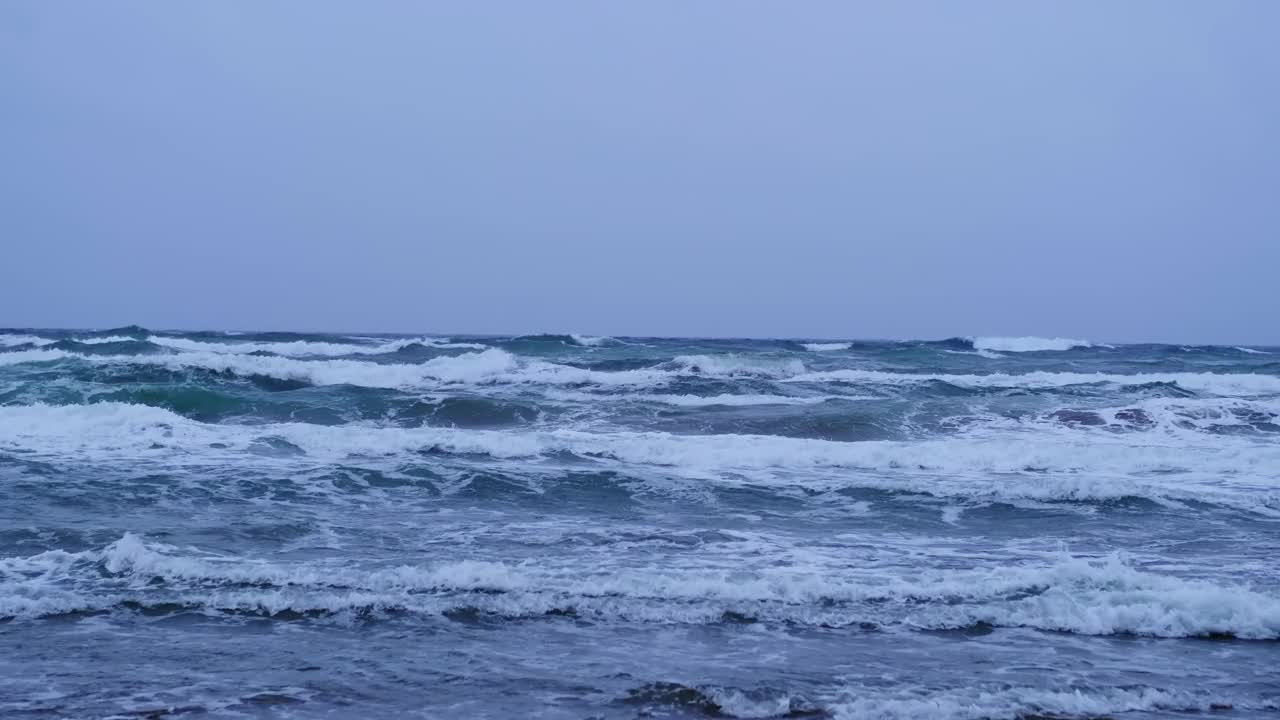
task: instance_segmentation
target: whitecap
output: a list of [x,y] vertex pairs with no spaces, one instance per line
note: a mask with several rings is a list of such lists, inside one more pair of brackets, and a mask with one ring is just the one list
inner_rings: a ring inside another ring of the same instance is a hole
[[56,349],[32,349],[0,353],[0,366],[47,362],[73,357],[84,357]]
[[200,423],[156,407],[104,402],[86,406],[0,406],[0,449],[45,458],[71,458],[126,462],[190,460],[201,457],[223,463],[271,462],[251,453],[265,439],[278,438],[298,448],[311,463],[399,461],[429,449],[461,457],[480,455],[498,460],[519,459],[525,471],[565,453],[615,464],[630,474],[696,476],[721,484],[755,483],[832,490],[845,487],[860,487],[968,500],[1101,502],[1133,497],[1162,501],[1195,500],[1267,515],[1280,514],[1280,485],[1267,471],[1280,465],[1280,445],[1258,443],[1246,438],[1166,436],[1150,437],[1150,433],[1089,434],[1063,428],[1058,432],[1028,433],[1016,431],[918,441],[867,441],[854,443],[758,435],[677,435],[659,432],[589,432],[578,430],[482,430],[436,427],[321,426],[302,423],[281,423],[255,426]]
[[11,347],[25,345],[43,346],[55,343],[56,340],[31,335],[21,334],[0,334],[0,347]]
[[1095,345],[1089,341],[1057,337],[1053,338],[1045,338],[1030,336],[1024,337],[981,337],[971,338],[974,349],[1001,352],[1030,352],[1063,351],[1075,348],[1089,348]]
[[673,358],[669,363],[682,371],[713,377],[728,378],[747,376],[758,376],[783,378],[806,373],[805,365],[800,360],[791,358],[775,358],[726,354],[724,355],[684,355]]
[[72,338],[74,342],[87,345],[92,345],[127,342],[134,342],[135,338],[127,336],[108,336],[104,337],[82,338]]
[[1189,390],[1227,396],[1250,396],[1280,393],[1280,377],[1255,373],[1144,373],[1132,374],[1057,372],[1038,371],[1018,374],[1000,373],[981,374],[901,373],[872,370],[844,369],[803,373],[782,380],[792,382],[831,382],[857,384],[880,384],[903,385],[939,381],[961,386],[984,388],[1022,387],[1027,388],[1048,388],[1090,384],[1141,385],[1159,383],[1173,383]]
[[[281,611],[342,610],[373,606],[439,614],[462,604],[487,613],[516,617],[539,616],[570,604],[579,614],[600,619],[672,624],[719,622],[725,612],[745,612],[760,619],[810,625],[848,626],[868,624],[916,629],[954,629],[981,623],[996,627],[1024,627],[1089,635],[1128,634],[1174,638],[1223,635],[1260,640],[1280,639],[1280,599],[1240,585],[1220,584],[1144,571],[1115,554],[1093,559],[1062,555],[1051,563],[924,569],[902,574],[889,567],[830,565],[815,557],[810,564],[760,565],[633,566],[607,565],[585,568],[573,557],[544,557],[520,563],[467,559],[430,564],[364,567],[318,561],[282,563],[181,549],[127,534],[101,550],[0,559],[0,567],[22,567],[22,591],[0,595],[0,611],[10,616],[47,615],[49,601],[59,608],[83,606],[84,597],[69,597],[63,588],[100,584],[92,603],[116,602],[112,590],[136,598],[158,595],[166,600],[223,609]],[[125,581],[124,585],[100,577],[99,568]],[[157,590],[153,578],[167,581]]]
[[882,686],[845,688],[843,697],[833,701],[829,708],[836,720],[917,720],[924,717],[933,720],[1015,720],[1028,717],[1060,717],[1064,718],[1107,717],[1123,713],[1200,712],[1226,707],[1247,707],[1249,703],[1234,699],[1184,691],[1144,687],[1074,687],[1060,688],[997,685],[947,689],[887,689]]
[[241,354],[264,353],[293,357],[333,357],[353,355],[371,355],[391,353],[415,344],[444,349],[465,349],[484,350],[488,346],[472,343],[453,343],[447,339],[422,337],[387,340],[383,337],[377,344],[320,342],[303,340],[283,342],[217,342],[199,341],[181,337],[149,336],[148,341],[158,345],[182,351],[227,354]]

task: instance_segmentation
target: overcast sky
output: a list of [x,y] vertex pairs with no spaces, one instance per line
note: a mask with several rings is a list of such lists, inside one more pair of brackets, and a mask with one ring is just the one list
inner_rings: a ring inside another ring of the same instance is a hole
[[633,2],[74,2],[10,0],[0,13],[0,325],[184,328],[922,338],[962,335],[1063,335],[1105,341],[1280,343],[1280,3],[1269,0],[1008,2],[765,2],[684,0]]

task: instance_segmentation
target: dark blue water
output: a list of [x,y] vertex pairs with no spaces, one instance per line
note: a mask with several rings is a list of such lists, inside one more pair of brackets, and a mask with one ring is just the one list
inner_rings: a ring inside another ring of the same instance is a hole
[[891,343],[564,337],[450,338],[153,332],[133,326],[99,333],[14,329],[0,337],[0,716],[23,718],[189,717],[466,718],[1263,718],[1280,714],[1280,349],[1098,344],[1030,338]]

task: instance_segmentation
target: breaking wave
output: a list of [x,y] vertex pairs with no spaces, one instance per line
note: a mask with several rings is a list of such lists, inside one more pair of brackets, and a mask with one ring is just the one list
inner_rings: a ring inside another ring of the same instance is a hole
[[[0,450],[40,457],[107,461],[182,456],[252,463],[262,442],[284,441],[314,462],[327,463],[379,458],[408,460],[423,453],[546,461],[565,455],[636,468],[650,467],[705,474],[719,482],[732,482],[724,473],[743,473],[746,481],[787,485],[797,483],[826,488],[857,487],[972,499],[1106,502],[1130,497],[1219,504],[1266,515],[1280,514],[1280,486],[1237,488],[1212,478],[1217,475],[1253,477],[1259,468],[1280,466],[1280,444],[1247,441],[1203,443],[1198,448],[1175,436],[1162,444],[1128,442],[1123,436],[1108,438],[1062,435],[1020,437],[1016,434],[917,441],[875,441],[849,442],[756,435],[676,435],[663,432],[550,430],[486,430],[434,427],[329,426],[292,423],[257,425],[205,424],[158,408],[109,402],[85,406],[0,406]],[[811,477],[779,481],[777,473],[811,472]],[[851,476],[837,471],[877,471]]]
[[[812,717],[1058,720],[1221,711],[1253,717],[1278,707],[1268,668],[1279,644],[1280,366],[1270,348],[1084,345],[1058,338],[956,338],[935,342],[616,338],[570,335],[458,338],[271,332],[171,332],[131,326],[97,331],[0,329],[0,628],[29,653],[0,654],[0,714],[129,715],[245,709],[287,698],[295,714],[456,715]],[[416,663],[424,637],[460,652]],[[131,657],[129,664],[98,663],[84,653],[90,630],[94,657]]]
[[597,347],[618,342],[614,338],[605,336],[590,336],[577,334],[573,334],[569,336],[576,344],[585,347]]
[[208,342],[176,337],[151,336],[147,339],[154,344],[182,351],[239,354],[266,353],[292,357],[335,357],[355,355],[376,355],[393,353],[414,345],[445,349],[463,349],[484,350],[487,346],[474,343],[455,343],[446,339],[423,337],[388,340],[377,344],[337,343],[299,340],[286,342]]
[[933,720],[1101,720],[1122,713],[1193,713],[1239,709],[1269,710],[1274,708],[1272,703],[1254,700],[1243,701],[1210,693],[1143,687],[1084,687],[1050,688],[1023,686],[993,685],[930,691],[916,690],[889,690],[873,687],[845,689],[843,698],[829,705],[835,720],[916,720],[923,717]]
[[1027,336],[1029,337],[978,337],[971,340],[974,349],[981,351],[1006,352],[1031,352],[1064,351],[1079,348],[1090,348],[1095,346],[1089,341],[1064,338],[1044,338]]
[[1163,637],[1228,637],[1257,640],[1280,640],[1280,599],[1241,586],[1226,586],[1143,571],[1116,554],[1096,559],[1065,557],[1048,566],[1004,566],[925,571],[912,578],[816,566],[740,568],[584,568],[573,564],[463,560],[426,566],[403,565],[360,570],[313,563],[283,564],[203,553],[193,554],[127,534],[101,551],[59,552],[0,559],[0,570],[23,578],[0,597],[0,616],[25,618],[162,603],[185,610],[210,610],[276,616],[285,613],[307,615],[362,611],[440,614],[467,611],[509,619],[569,614],[601,620],[669,624],[702,624],[738,620],[836,627],[873,627],[924,630],[969,628],[977,625],[1029,628],[1086,635],[1137,635]]

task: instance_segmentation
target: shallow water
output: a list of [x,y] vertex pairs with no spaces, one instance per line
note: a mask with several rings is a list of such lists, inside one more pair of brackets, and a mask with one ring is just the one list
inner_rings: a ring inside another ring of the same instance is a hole
[[134,326],[95,333],[18,329],[0,332],[0,644],[0,716],[96,718],[208,714],[221,717],[533,717],[1128,718],[1280,716],[1280,370],[1280,349],[1185,346],[1105,346],[1060,339],[1002,338],[915,343],[554,337],[467,338],[154,332]]

